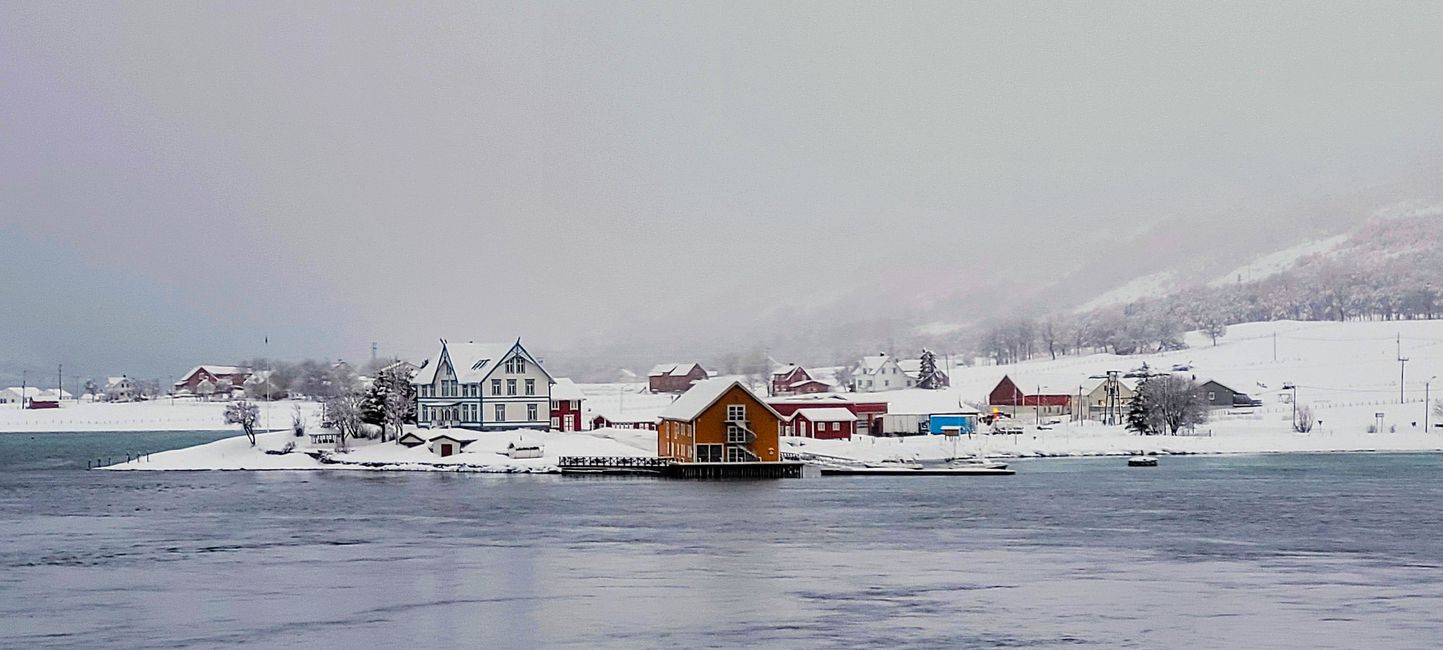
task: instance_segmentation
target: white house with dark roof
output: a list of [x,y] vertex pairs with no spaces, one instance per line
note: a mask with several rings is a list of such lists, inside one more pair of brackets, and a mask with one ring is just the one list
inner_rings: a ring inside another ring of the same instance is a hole
[[543,367],[518,341],[508,344],[451,343],[442,339],[440,350],[417,370],[412,380],[417,390],[417,414],[419,427],[456,427],[475,430],[503,430],[523,428],[550,430],[551,388],[555,381]]

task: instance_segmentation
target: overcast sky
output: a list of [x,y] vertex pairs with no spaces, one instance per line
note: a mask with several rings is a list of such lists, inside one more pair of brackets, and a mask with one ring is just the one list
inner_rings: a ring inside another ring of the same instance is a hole
[[[1098,232],[1131,232],[1149,219],[1277,187],[1326,170],[1385,170],[1439,151],[1443,136],[1443,3],[839,3],[337,3],[287,2],[98,3],[6,2],[0,8],[0,367],[52,367],[59,361],[95,374],[167,375],[198,361],[224,362],[269,351],[276,356],[364,357],[374,339],[386,353],[422,351],[439,336],[493,340],[517,337],[554,348],[659,329],[709,334],[794,298],[829,299],[804,281],[820,273],[831,286],[905,292],[973,281],[979,272],[1037,267]],[[949,254],[918,261],[921,246]]]

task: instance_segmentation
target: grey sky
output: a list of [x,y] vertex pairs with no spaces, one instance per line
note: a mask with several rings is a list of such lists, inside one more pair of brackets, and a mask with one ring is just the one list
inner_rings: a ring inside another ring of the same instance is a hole
[[[1433,3],[469,3],[11,3],[0,4],[0,248],[9,281],[0,282],[0,365],[49,367],[59,360],[101,373],[166,374],[194,360],[227,361],[259,353],[266,332],[276,356],[363,356],[371,339],[390,352],[420,352],[438,336],[501,339],[518,335],[552,348],[656,334],[676,348],[791,303],[836,309],[842,297],[917,298],[1078,257],[1077,246],[1163,218],[1210,210],[1271,192],[1304,195],[1324,177],[1366,183],[1436,156],[1443,141],[1443,4]],[[930,261],[909,260],[923,244],[948,253]],[[821,290],[807,287],[811,271],[828,276]]]

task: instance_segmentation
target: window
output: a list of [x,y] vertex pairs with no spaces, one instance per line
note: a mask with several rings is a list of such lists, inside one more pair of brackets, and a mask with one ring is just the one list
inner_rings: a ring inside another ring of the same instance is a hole
[[727,443],[743,443],[747,442],[747,431],[741,427],[729,423],[726,428]]
[[527,404],[527,417],[528,421],[535,422],[538,418],[538,406],[535,404]]
[[506,379],[507,388],[506,393],[509,396],[513,396],[517,395],[517,381],[514,379]]
[[722,462],[722,445],[714,444],[700,444],[696,446],[696,462],[711,463]]
[[519,374],[524,374],[526,371],[526,364],[524,359],[518,356],[514,358],[514,361],[516,368],[515,372]]
[[748,462],[750,459],[748,455],[744,449],[735,447],[727,448],[727,462]]
[[525,379],[525,394],[529,396],[535,395],[535,379]]
[[746,418],[746,406],[742,404],[733,404],[727,406],[727,421],[744,421]]
[[496,404],[494,407],[495,420],[499,422],[506,422],[506,404]]
[[1207,398],[1210,402],[1211,401],[1215,400],[1215,392],[1211,391],[1210,390],[1207,394]]
[[555,429],[559,429],[561,427],[560,422],[560,417],[551,417],[551,421],[550,424],[551,428]]
[[429,407],[423,405],[420,409],[419,416],[418,420],[422,422],[427,422],[430,420]]
[[491,381],[492,395],[501,395],[501,379],[493,379]]

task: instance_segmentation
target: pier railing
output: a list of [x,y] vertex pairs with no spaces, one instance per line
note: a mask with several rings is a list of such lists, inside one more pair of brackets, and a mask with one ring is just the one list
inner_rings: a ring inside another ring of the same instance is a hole
[[589,468],[665,468],[671,463],[670,459],[650,457],[600,456],[563,456],[558,458],[557,466],[562,467]]

